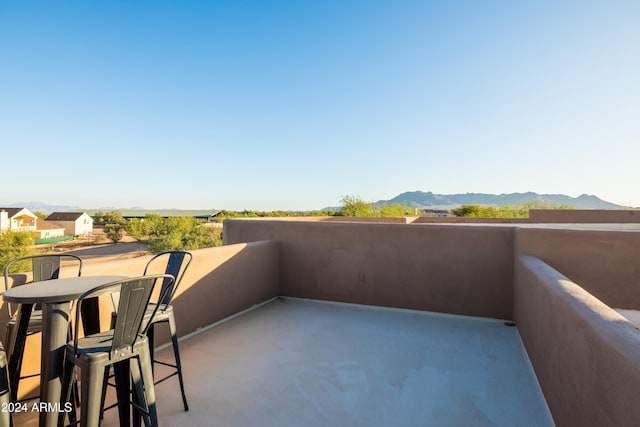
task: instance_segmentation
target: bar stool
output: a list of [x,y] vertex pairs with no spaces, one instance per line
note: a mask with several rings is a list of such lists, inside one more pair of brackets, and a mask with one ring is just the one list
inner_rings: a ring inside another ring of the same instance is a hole
[[[113,329],[80,338],[76,330],[72,341],[67,343],[62,395],[63,399],[62,404],[70,402],[74,370],[79,369],[81,397],[80,426],[99,426],[102,409],[102,396],[103,386],[111,366],[122,368],[124,362],[128,364],[136,398],[133,404],[137,412],[142,414],[146,425],[158,426],[151,358],[146,333],[149,326],[149,322],[143,322],[152,293],[158,282],[173,281],[173,277],[168,274],[143,276],[119,281],[100,286],[79,297],[75,321],[79,323],[82,304],[89,299],[116,292],[120,295],[119,309],[116,315]],[[121,423],[129,420],[128,405],[127,409],[120,407]],[[61,411],[58,424],[63,425],[65,414]],[[122,386],[118,393],[122,397]]]
[[[10,319],[6,326],[5,344],[9,362],[9,373],[11,388],[11,401],[17,401],[19,383],[21,379],[39,376],[41,373],[25,376],[21,376],[22,363],[27,336],[42,332],[42,312],[39,306],[21,306],[17,308],[7,303]],[[82,259],[78,256],[66,254],[48,254],[44,255],[35,255],[18,258],[11,261],[4,268],[5,291],[13,286],[24,286],[30,283],[50,280],[59,278],[60,269],[62,261],[68,262],[80,278],[82,271]],[[20,270],[24,272],[32,271],[32,280],[24,284],[14,285],[9,276]]]
[[[178,376],[183,404],[185,412],[189,410],[184,388],[184,384],[182,372],[174,311],[171,302],[175,293],[183,278],[192,260],[192,253],[185,251],[179,251],[167,251],[157,254],[147,263],[143,275],[146,275],[155,268],[164,266],[164,273],[173,276],[176,280],[172,282],[168,281],[163,282],[162,288],[164,296],[155,303],[150,304],[144,319],[150,319],[150,326],[147,332],[149,339],[150,350],[153,362],[159,364],[173,368],[173,372],[159,379],[155,379],[155,384],[158,384],[174,376]],[[171,337],[175,363],[173,364],[158,360],[154,358],[154,337],[155,325],[161,323],[167,323]],[[153,309],[157,309],[155,315],[151,316]]]

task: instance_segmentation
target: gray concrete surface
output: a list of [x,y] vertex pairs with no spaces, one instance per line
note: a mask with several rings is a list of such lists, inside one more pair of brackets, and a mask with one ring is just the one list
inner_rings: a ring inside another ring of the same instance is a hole
[[[156,386],[161,425],[166,426],[411,426],[549,426],[553,423],[516,329],[497,320],[292,299],[277,300],[181,341],[187,393],[191,408],[189,412],[183,412],[176,378]],[[108,411],[104,426],[117,425],[115,411]],[[158,353],[170,361],[170,348]]]

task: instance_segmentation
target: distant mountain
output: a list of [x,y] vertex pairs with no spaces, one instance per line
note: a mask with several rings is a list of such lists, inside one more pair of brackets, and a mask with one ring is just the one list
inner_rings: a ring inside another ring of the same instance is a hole
[[41,212],[45,214],[49,214],[53,212],[64,212],[79,211],[83,211],[83,209],[79,207],[75,206],[55,205],[47,204],[43,202],[18,202],[3,206],[7,207],[22,208],[26,208],[32,212]]
[[90,215],[94,215],[98,211],[106,212],[113,211],[119,211],[124,215],[138,215],[143,216],[147,213],[150,213],[165,216],[189,216],[210,214],[220,209],[213,209],[204,210],[168,208],[166,209],[148,209],[141,207],[124,208],[112,207],[102,207],[97,209],[91,208],[84,208],[76,206],[60,205],[54,205],[41,202],[18,202],[16,203],[6,204],[0,203],[0,206],[10,208],[25,208],[32,212],[41,212],[48,215],[54,212],[85,212]]
[[[553,205],[563,205],[570,206],[580,209],[623,209],[627,207],[605,201],[593,195],[583,194],[577,197],[572,197],[560,194],[540,194],[533,192],[501,194],[472,193],[456,194],[437,194],[430,192],[413,191],[400,194],[389,200],[379,200],[374,204],[393,203],[399,203],[420,209],[453,209],[465,204],[473,204],[499,206],[508,205],[517,205],[534,201],[544,202]],[[76,206],[49,204],[37,201],[38,202],[20,202],[9,204],[0,203],[0,206],[26,208],[33,212],[41,212],[48,215],[53,212],[92,211],[99,210],[103,211],[118,210],[124,210],[119,208],[88,209]],[[339,210],[341,207],[327,207],[322,210]],[[144,208],[134,208],[142,210]]]
[[593,195],[582,194],[578,198],[560,194],[540,194],[533,192],[501,194],[470,193],[458,194],[435,194],[431,192],[413,191],[403,193],[389,200],[380,200],[375,204],[392,203],[399,203],[421,209],[452,209],[465,204],[473,204],[499,206],[508,205],[517,205],[529,202],[536,201],[556,205],[566,205],[581,209],[623,209],[623,206],[605,201]]

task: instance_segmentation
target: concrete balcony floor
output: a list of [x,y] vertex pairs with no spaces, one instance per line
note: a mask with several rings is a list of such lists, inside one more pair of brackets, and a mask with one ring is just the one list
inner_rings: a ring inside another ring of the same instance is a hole
[[[180,344],[190,411],[183,412],[176,376],[155,387],[161,426],[407,426],[552,426],[553,422],[516,328],[497,320],[285,298],[272,301],[185,339]],[[118,426],[116,410],[107,411],[103,426]],[[172,360],[171,348],[165,348],[157,353],[164,360]]]

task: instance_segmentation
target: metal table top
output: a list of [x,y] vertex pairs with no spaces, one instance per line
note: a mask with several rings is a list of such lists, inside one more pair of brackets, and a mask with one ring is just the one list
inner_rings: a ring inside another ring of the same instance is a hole
[[25,304],[66,302],[77,299],[84,293],[98,286],[128,278],[128,276],[116,275],[100,275],[96,276],[87,276],[64,278],[31,283],[14,287],[4,292],[1,297],[6,301]]

